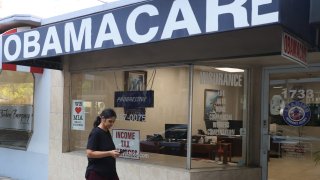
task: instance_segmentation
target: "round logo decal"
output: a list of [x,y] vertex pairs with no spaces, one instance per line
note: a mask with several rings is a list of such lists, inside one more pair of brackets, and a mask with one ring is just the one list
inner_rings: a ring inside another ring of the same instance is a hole
[[311,113],[309,106],[299,101],[293,101],[286,105],[283,111],[283,118],[288,125],[295,126],[303,126],[307,124],[310,121]]

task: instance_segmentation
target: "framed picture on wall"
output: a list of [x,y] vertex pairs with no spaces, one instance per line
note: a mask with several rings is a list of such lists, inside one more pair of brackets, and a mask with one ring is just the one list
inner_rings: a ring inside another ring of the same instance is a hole
[[220,96],[220,90],[206,89],[205,88],[204,95],[204,120],[208,120],[212,121],[216,120],[215,117],[215,115],[220,113],[218,109],[218,107],[220,107],[222,106],[221,101],[222,103],[222,96]]
[[127,91],[145,91],[147,87],[147,72],[145,71],[125,71],[125,76],[124,90]]
[[[124,78],[125,76],[124,86],[124,90],[127,91],[146,91],[147,89],[147,71],[142,71],[138,70],[136,71],[125,71]],[[145,108],[141,108],[137,107],[132,109],[124,108],[124,113],[126,114],[125,119],[126,120],[137,121],[141,121],[141,122],[145,121],[145,115],[146,113]]]

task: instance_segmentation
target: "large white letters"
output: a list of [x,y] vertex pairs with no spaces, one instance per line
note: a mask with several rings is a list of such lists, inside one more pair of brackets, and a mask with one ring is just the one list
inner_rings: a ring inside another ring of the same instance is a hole
[[[4,61],[11,61],[49,56],[53,56],[76,53],[83,51],[87,51],[132,45],[139,43],[157,42],[162,40],[179,38],[202,34],[203,35],[216,32],[229,31],[239,28],[250,27],[263,24],[279,22],[279,0],[231,0],[227,1],[221,0],[173,0],[167,3],[160,0],[147,1],[142,4],[131,4],[127,6],[93,14],[85,17],[74,20],[62,21],[52,25],[44,26],[24,32],[18,32],[17,34],[5,35],[0,39],[0,44],[3,54],[1,55]],[[228,16],[229,18],[222,21],[223,16]]]
[[[97,38],[95,43],[94,48],[98,48],[102,47],[103,42],[109,40],[113,40],[114,45],[118,45],[123,44],[123,42],[118,29],[115,19],[112,13],[108,13],[103,16],[102,22],[100,26]],[[110,33],[106,33],[106,30],[108,26],[109,24]]]
[[276,12],[268,13],[260,15],[259,14],[259,6],[262,5],[272,3],[272,0],[252,0],[252,17],[251,24],[254,25],[259,25],[274,22],[278,22],[278,11]]
[[[38,41],[39,41],[40,37],[40,33],[37,31],[32,31],[24,33],[24,40],[23,57],[25,58],[29,58],[37,56],[40,52],[40,45]],[[33,48],[33,51],[30,50],[30,48]]]
[[207,0],[207,3],[206,8],[207,6],[206,15],[206,32],[211,32],[218,31],[219,29],[219,15],[229,13],[233,15],[234,23],[234,27],[238,28],[239,27],[244,27],[249,26],[249,24],[247,18],[247,11],[245,7],[243,7],[243,4],[248,0],[236,0],[230,4],[219,6],[219,0]]
[[[189,35],[199,34],[202,32],[201,31],[195,16],[190,5],[189,0],[175,0],[169,13],[169,15],[165,25],[161,39],[164,39],[171,38],[172,34],[174,30],[187,29]],[[180,11],[182,13],[184,20],[183,20],[176,22],[177,18]]]
[[136,30],[136,21],[138,16],[143,13],[147,13],[150,17],[151,16],[159,15],[158,9],[155,6],[151,5],[142,5],[133,10],[129,16],[127,22],[127,27],[126,27],[128,34],[129,38],[134,42],[139,43],[144,43],[149,41],[153,39],[157,33],[159,28],[158,27],[154,27],[150,28],[148,32],[146,34],[142,35],[138,34]]
[[[50,28],[49,26],[47,33],[43,47],[42,53],[41,54],[42,56],[46,56],[49,50],[55,50],[56,55],[57,54],[61,54],[62,52],[61,43],[60,43],[56,28],[55,26],[51,26]],[[52,43],[51,41],[52,38]]]
[[[21,52],[21,44],[22,44],[20,39],[19,36],[15,35],[10,35],[12,36],[9,36],[6,40],[4,44],[4,54],[8,61],[12,61],[17,59],[19,56]],[[16,48],[14,53],[12,54],[10,54],[9,49],[9,45],[12,40],[16,45]]]
[[78,37],[76,37],[76,34],[74,24],[73,22],[66,23],[65,28],[65,50],[66,52],[70,52],[70,49],[71,43],[75,52],[81,50],[81,47],[83,39],[85,38],[85,49],[91,49],[91,36],[92,22],[91,18],[86,18],[81,21],[80,31],[79,29]]

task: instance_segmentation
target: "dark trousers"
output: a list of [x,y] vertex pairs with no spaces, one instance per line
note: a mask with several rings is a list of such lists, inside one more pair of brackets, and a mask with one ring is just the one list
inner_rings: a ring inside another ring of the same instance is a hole
[[87,176],[86,180],[119,180],[118,176],[117,176],[110,178],[105,177],[101,176],[94,171],[90,171],[88,177]]

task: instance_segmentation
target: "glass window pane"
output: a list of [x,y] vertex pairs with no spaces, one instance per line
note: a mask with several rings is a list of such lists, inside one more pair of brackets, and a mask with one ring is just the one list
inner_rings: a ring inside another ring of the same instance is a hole
[[[244,164],[244,149],[245,137],[242,133],[246,123],[246,97],[245,92],[246,84],[245,71],[233,68],[227,69],[220,69],[212,67],[200,66],[195,66],[194,71],[193,102],[192,133],[192,160],[191,162],[192,168],[219,167],[225,164],[238,166]],[[230,70],[240,70],[236,72]]]
[[[85,130],[71,130],[71,137],[70,146],[72,151],[77,150],[85,150],[88,136],[93,127],[93,123],[96,118],[104,108],[113,108],[116,112],[118,117],[112,129],[137,130],[139,133],[140,161],[185,168],[186,156],[186,146],[188,114],[189,72],[189,67],[169,67],[167,68],[161,68],[143,69],[128,71],[106,71],[79,73],[73,73],[71,79],[72,85],[71,90],[72,96],[72,100],[83,100],[85,109]],[[152,90],[154,95],[153,101],[153,107],[115,107],[115,92],[125,93],[132,92],[140,92],[145,90]],[[122,144],[115,144],[117,148],[129,149],[132,147],[127,147]]]
[[33,105],[34,83],[34,78],[31,73],[27,73],[11,71],[2,71],[0,75],[0,146],[18,149],[26,149],[29,142],[32,134],[33,112]]
[[[314,179],[313,174],[319,172],[319,168],[316,164],[320,158],[320,136],[319,132],[320,120],[320,72],[312,72],[294,71],[296,72],[270,74],[269,99],[269,129],[270,139],[268,175],[269,179],[282,178],[287,177],[287,171],[281,168],[289,164],[293,176],[298,177],[300,174],[304,174],[304,179]],[[308,174],[300,167],[308,167]]]

